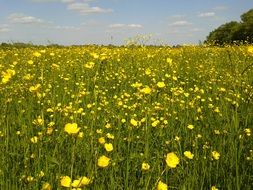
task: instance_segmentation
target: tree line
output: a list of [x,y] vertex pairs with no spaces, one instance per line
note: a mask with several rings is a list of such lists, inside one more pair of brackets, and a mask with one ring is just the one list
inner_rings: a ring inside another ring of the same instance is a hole
[[224,24],[220,26],[216,29],[209,33],[209,34],[206,39],[205,43],[210,44],[217,45],[232,44],[236,43],[240,44],[245,43],[253,43],[253,9],[250,9],[250,10],[244,13],[240,16],[241,20],[240,22],[232,21]]

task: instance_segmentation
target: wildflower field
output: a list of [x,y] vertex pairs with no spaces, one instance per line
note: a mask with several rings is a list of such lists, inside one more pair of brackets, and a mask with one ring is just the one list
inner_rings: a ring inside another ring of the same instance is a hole
[[5,190],[75,190],[165,190],[169,189],[188,190],[217,190],[223,189],[248,190],[253,189],[253,140],[252,136],[253,122],[253,48],[249,46],[209,47],[190,46],[177,48],[163,47],[118,47],[87,46],[83,47],[29,47],[25,48],[7,47],[0,49],[0,172],[0,189]]

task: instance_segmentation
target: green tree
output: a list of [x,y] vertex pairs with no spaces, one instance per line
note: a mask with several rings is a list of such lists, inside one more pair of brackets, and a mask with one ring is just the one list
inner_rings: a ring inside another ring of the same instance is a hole
[[209,33],[205,42],[205,43],[209,43],[218,45],[229,44],[236,42],[251,43],[253,43],[253,9],[252,9],[247,12],[242,14],[240,18],[241,18],[241,22],[237,22],[233,21],[222,25],[213,31]]
[[242,14],[241,17],[240,16],[242,22],[245,23],[253,23],[253,9],[252,9],[247,12]]
[[233,42],[235,38],[234,35],[236,30],[237,31],[238,29],[240,24],[238,22],[234,21],[227,23],[222,25],[216,29],[214,31],[210,32],[209,36],[208,36],[206,41],[207,43],[211,43],[221,45],[228,43],[233,43]]
[[246,39],[245,40],[250,43],[253,43],[253,9],[250,10],[242,15],[241,14],[242,25],[241,27],[244,32],[244,35]]

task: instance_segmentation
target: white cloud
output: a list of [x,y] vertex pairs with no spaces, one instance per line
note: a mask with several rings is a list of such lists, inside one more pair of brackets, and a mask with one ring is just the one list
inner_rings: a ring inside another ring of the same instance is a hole
[[201,13],[197,16],[200,17],[214,17],[215,16],[215,12],[203,12],[205,13]]
[[143,26],[139,24],[130,24],[126,26],[129,26],[127,27],[134,28],[142,28]]
[[192,24],[192,23],[189,22],[185,20],[179,20],[181,21],[176,21],[170,24],[169,25],[169,26],[178,27],[188,26]]
[[111,9],[107,9],[96,6],[91,6],[90,3],[91,2],[95,1],[93,0],[84,0],[80,1],[72,0],[30,0],[31,2],[38,3],[44,3],[57,2],[66,4],[68,10],[72,10],[77,12],[81,14],[99,13],[109,13],[114,11]]
[[0,25],[0,32],[9,32],[10,30],[9,26],[5,24],[4,25]]
[[71,3],[69,4],[68,4],[67,8],[68,10],[72,10],[80,13],[81,14],[98,13],[106,13],[113,12],[113,10],[111,9],[106,9],[99,7],[95,6],[91,6],[87,3]]
[[39,18],[38,18],[31,16],[25,15],[21,13],[14,13],[8,16],[8,20],[12,23],[28,24],[49,24],[50,22],[45,21]]
[[108,26],[110,27],[109,28],[118,29],[122,29],[133,28],[131,29],[136,28],[142,28],[143,26],[139,24],[112,24]]

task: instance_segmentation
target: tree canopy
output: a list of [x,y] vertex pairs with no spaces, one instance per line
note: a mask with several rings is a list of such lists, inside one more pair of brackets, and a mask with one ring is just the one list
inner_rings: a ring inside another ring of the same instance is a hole
[[209,33],[205,42],[205,43],[209,43],[217,45],[221,45],[235,43],[253,43],[253,9],[252,9],[247,12],[242,14],[240,18],[241,18],[241,22],[232,21],[228,23],[226,23],[220,26],[216,29]]

